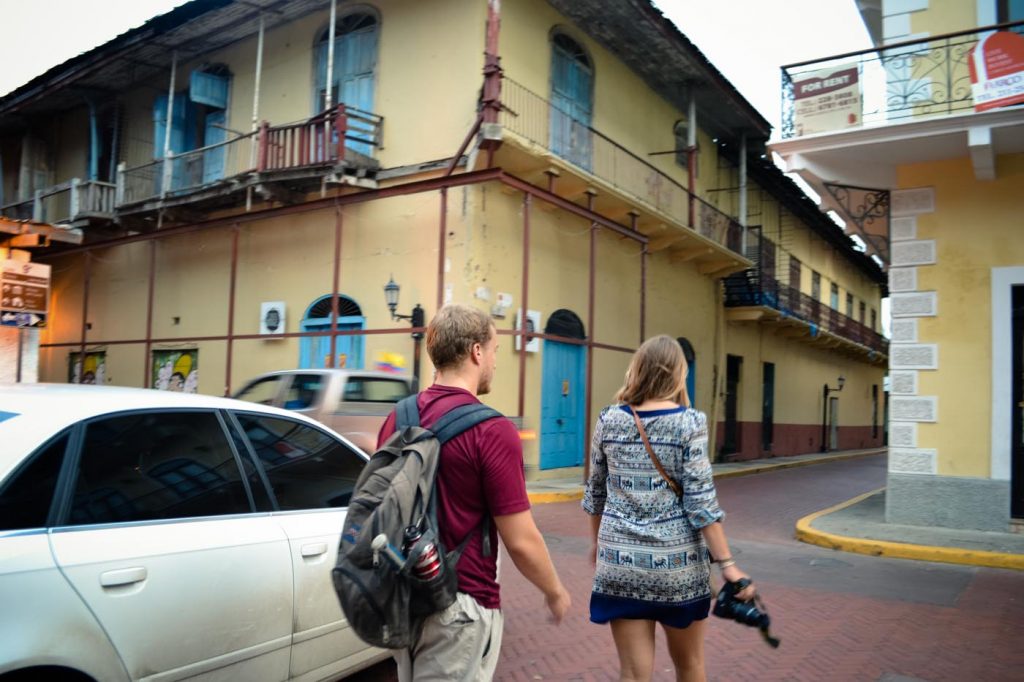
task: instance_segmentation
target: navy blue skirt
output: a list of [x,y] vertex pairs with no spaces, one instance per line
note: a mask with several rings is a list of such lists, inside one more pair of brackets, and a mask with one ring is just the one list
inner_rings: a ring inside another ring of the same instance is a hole
[[695,621],[706,619],[709,615],[711,604],[711,596],[685,603],[671,603],[655,602],[619,597],[615,597],[592,592],[590,606],[590,621],[603,625],[614,619],[630,619],[651,620],[675,628],[685,628]]

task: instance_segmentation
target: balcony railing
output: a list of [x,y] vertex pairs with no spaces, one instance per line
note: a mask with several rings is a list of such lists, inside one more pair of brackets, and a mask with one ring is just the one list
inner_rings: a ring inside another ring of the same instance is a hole
[[778,280],[769,273],[762,272],[758,267],[745,272],[732,275],[725,280],[727,307],[738,307],[761,306],[768,307],[810,324],[812,336],[820,330],[826,331],[881,353],[888,353],[888,341],[877,332],[793,287]]
[[[736,220],[709,203],[693,195],[682,185],[646,161],[564,109],[560,108],[513,80],[505,77],[502,82],[502,109],[500,122],[503,127],[533,143],[551,151],[569,163],[598,178],[622,192],[633,196],[684,225],[688,225],[707,238],[735,252],[741,251],[742,227]],[[690,225],[689,218],[692,201],[696,224]]]
[[113,219],[116,184],[98,181],[83,181],[76,178],[36,192],[33,198],[0,207],[0,215],[19,220],[29,220],[53,224],[68,223],[87,218]]
[[[969,62],[969,56],[983,36],[993,30],[1024,31],[1024,22],[1015,22],[857,51],[782,67],[782,138],[790,138],[812,133],[827,132],[971,112],[975,106]],[[855,74],[856,80],[841,80]]]
[[117,205],[122,206],[191,193],[214,185],[224,180],[259,172],[295,169],[324,164],[334,164],[344,160],[346,147],[369,157],[373,147],[380,147],[383,117],[339,104],[330,111],[298,123],[272,126],[265,122],[255,131],[226,141],[159,159],[119,171]]

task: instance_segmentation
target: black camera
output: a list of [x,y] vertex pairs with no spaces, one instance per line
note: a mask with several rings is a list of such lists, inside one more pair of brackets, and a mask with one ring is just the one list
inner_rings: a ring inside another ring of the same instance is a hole
[[750,601],[739,600],[736,595],[751,584],[749,579],[743,578],[735,582],[726,582],[718,593],[713,610],[714,615],[726,619],[735,621],[739,623],[759,628],[762,635],[766,642],[774,648],[779,647],[780,639],[771,636],[769,629],[771,620],[758,596]]

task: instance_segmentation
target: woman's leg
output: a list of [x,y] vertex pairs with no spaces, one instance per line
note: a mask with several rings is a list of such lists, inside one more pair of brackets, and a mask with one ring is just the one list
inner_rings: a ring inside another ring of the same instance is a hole
[[670,654],[676,669],[676,676],[677,682],[705,682],[706,678],[704,664],[704,641],[706,620],[693,621],[687,628],[676,628],[663,625]]
[[613,619],[610,624],[620,663],[620,682],[638,682],[651,680],[653,673],[655,642],[654,621],[631,619]]

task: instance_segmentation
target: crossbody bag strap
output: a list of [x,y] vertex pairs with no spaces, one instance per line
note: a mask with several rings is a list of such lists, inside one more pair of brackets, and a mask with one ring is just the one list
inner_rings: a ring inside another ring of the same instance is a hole
[[633,407],[629,406],[640,435],[646,449],[650,456],[655,467],[679,499],[683,498],[683,492],[677,483],[672,479],[668,475],[654,451],[650,443],[647,435],[639,416]]

